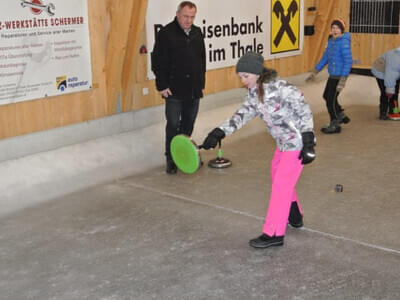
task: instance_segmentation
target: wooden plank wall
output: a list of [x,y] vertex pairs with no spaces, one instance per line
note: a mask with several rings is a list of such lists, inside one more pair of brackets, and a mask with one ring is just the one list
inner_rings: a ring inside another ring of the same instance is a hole
[[[11,104],[0,106],[0,138],[11,137],[100,118],[114,114],[121,111],[126,112],[162,104],[163,102],[154,88],[154,81],[146,79],[146,54],[139,54],[140,45],[145,45],[150,52],[153,45],[147,45],[144,28],[147,0],[87,0],[89,8],[89,22],[92,57],[93,89],[90,91]],[[321,56],[324,49],[329,32],[332,19],[339,16],[349,22],[350,0],[304,0],[305,20],[306,25],[315,24],[315,34],[311,36],[305,36],[303,54],[298,56],[266,61],[266,66],[277,69],[281,76],[288,76],[303,73],[309,71]],[[369,67],[375,58],[385,51],[398,46],[400,42],[400,35],[352,34],[352,46],[354,59],[359,61],[359,67]],[[205,93],[209,94],[240,87],[240,83],[232,67],[207,72],[207,83]],[[308,11],[308,7],[317,7],[316,11]],[[143,95],[143,88],[148,89],[148,95]]]

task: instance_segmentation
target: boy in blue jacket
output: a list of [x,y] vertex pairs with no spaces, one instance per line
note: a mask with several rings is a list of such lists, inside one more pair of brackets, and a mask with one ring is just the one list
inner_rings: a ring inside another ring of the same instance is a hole
[[352,66],[351,37],[349,33],[345,32],[345,23],[342,19],[338,18],[331,23],[331,36],[330,36],[325,50],[321,59],[312,71],[310,75],[306,80],[309,81],[314,79],[317,73],[323,69],[325,65],[328,65],[328,71],[329,75],[323,95],[325,100],[330,118],[330,123],[321,129],[322,132],[327,134],[340,133],[341,129],[340,124],[350,122],[350,120],[344,113],[343,109],[338,102],[338,96],[340,92],[344,87]]

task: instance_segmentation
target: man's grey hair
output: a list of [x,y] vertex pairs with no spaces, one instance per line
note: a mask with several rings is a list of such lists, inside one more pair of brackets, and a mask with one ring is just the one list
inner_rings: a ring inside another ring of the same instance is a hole
[[195,8],[197,11],[197,7],[193,2],[189,1],[185,1],[181,2],[178,6],[177,11],[178,14],[184,7],[188,6],[190,9]]

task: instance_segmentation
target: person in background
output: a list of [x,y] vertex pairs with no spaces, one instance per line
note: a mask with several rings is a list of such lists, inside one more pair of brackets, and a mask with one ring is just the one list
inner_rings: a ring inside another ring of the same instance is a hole
[[340,123],[349,123],[350,119],[345,115],[343,109],[338,102],[338,96],[344,87],[352,66],[351,37],[349,33],[345,31],[345,23],[342,19],[338,18],[331,23],[331,33],[325,50],[321,59],[312,71],[306,81],[310,81],[314,80],[316,75],[323,69],[325,65],[328,65],[328,69],[329,77],[326,84],[323,96],[326,102],[327,109],[330,117],[330,123],[321,129],[322,132],[327,134],[340,133],[341,129]]
[[223,138],[234,133],[252,119],[259,116],[266,124],[266,128],[276,141],[277,145],[271,164],[271,193],[266,217],[262,233],[259,237],[249,241],[251,247],[258,248],[264,248],[283,245],[288,222],[295,227],[303,227],[303,217],[302,210],[297,197],[295,187],[304,165],[312,162],[315,158],[313,124],[313,118],[311,110],[300,90],[289,83],[279,78],[275,70],[265,68],[263,55],[253,52],[247,52],[239,60],[236,66],[236,71],[242,82],[248,88],[248,93],[244,102],[238,110],[231,117],[209,133],[201,146],[205,149],[215,148]]
[[380,90],[379,118],[381,120],[387,120],[389,116],[393,115],[393,108],[395,107],[394,103],[398,103],[398,98],[400,78],[400,47],[392,49],[384,53],[374,61],[371,70],[372,74],[376,77],[377,83]]
[[170,151],[170,144],[173,137],[179,134],[183,134],[191,136],[193,130],[199,107],[199,99],[204,96],[202,91],[205,86],[206,60],[204,38],[199,27],[193,25],[197,10],[196,5],[189,1],[184,1],[179,4],[174,20],[162,28],[158,33],[151,56],[152,66],[152,70],[156,77],[156,87],[159,92],[166,102],[165,113],[167,122],[166,127],[165,156],[166,154],[166,172],[169,174],[176,174],[177,168],[172,159]]

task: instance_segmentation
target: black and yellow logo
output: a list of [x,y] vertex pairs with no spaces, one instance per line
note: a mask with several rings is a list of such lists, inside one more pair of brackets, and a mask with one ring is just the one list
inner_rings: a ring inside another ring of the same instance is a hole
[[56,86],[58,90],[63,91],[67,88],[67,76],[59,76],[57,77],[56,78]]
[[271,24],[271,54],[279,53],[296,50],[299,50],[300,26],[300,0],[272,0],[271,3],[272,7]]

